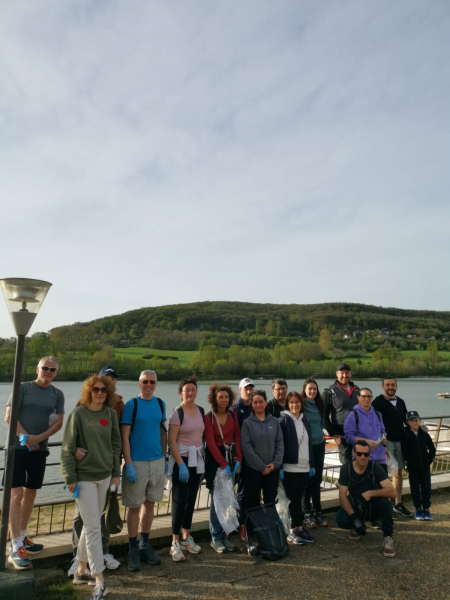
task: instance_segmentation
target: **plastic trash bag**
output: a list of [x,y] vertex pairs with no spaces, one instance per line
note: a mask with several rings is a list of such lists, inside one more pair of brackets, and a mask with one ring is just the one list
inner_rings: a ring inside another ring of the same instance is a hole
[[120,511],[118,499],[117,492],[111,492],[107,502],[106,510],[105,515],[105,522],[108,533],[113,534],[117,534],[121,532],[123,528],[123,523],[122,519],[120,515]]
[[291,518],[289,510],[289,505],[290,503],[286,495],[283,484],[280,481],[277,494],[276,507],[280,518],[284,528],[286,534],[289,534],[291,523]]
[[227,535],[238,528],[239,524],[236,513],[238,505],[234,492],[234,477],[228,478],[223,472],[221,468],[218,468],[214,481],[214,491],[213,493],[215,510],[219,521],[224,531]]
[[388,472],[392,475],[396,475],[398,474],[399,466],[397,461],[393,455],[391,453],[390,458],[387,462],[387,464]]

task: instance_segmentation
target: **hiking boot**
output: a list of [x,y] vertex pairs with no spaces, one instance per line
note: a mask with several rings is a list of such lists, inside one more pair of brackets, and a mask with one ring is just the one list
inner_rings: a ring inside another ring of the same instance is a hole
[[313,529],[317,528],[317,525],[311,513],[305,513],[304,521],[304,525],[309,529]]
[[106,568],[110,570],[115,570],[121,566],[121,562],[116,559],[115,559],[113,555],[108,552],[108,553],[104,554],[103,556]]
[[197,554],[202,552],[202,548],[197,544],[195,542],[193,539],[192,535],[189,535],[185,540],[181,540],[181,546],[190,552],[190,553]]
[[77,572],[75,572],[73,578],[73,582],[72,580],[73,585],[77,585],[86,584],[92,586],[96,585],[96,580],[92,577],[90,573],[86,572],[84,574],[80,574]]
[[366,527],[368,527],[376,530],[381,528],[381,524],[382,525],[380,520],[375,520],[371,521],[366,521],[365,523]]
[[33,566],[29,558],[28,558],[26,550],[24,546],[21,546],[16,552],[12,552],[8,558],[8,563],[12,565],[16,570],[28,570],[34,567]]
[[245,542],[247,541],[246,534],[246,529],[245,525],[241,525],[239,528],[240,537],[243,542]]
[[299,537],[295,531],[291,531],[287,537],[287,542],[296,545],[305,545],[305,541]]
[[179,541],[175,541],[171,546],[170,550],[170,554],[172,558],[172,560],[176,562],[180,562],[185,561],[185,557],[181,547]]
[[161,559],[155,552],[153,548],[147,543],[139,547],[140,558],[144,560],[147,564],[155,566],[161,564]]
[[417,508],[415,511],[415,519],[423,521],[424,519],[424,514],[422,510],[422,509]]
[[313,537],[309,534],[309,532],[304,529],[299,528],[295,530],[296,535],[304,542],[308,543],[312,543],[315,541]]
[[27,552],[27,554],[29,554],[33,556],[38,554],[43,550],[44,546],[41,544],[35,543],[30,539],[27,536],[23,541],[24,546]]
[[236,546],[231,540],[228,536],[223,535],[222,540],[222,542],[225,547],[228,551],[232,552],[236,550]]
[[408,518],[412,517],[412,513],[401,503],[394,505],[393,508],[394,512]]
[[107,595],[108,591],[105,583],[97,583],[94,590],[92,597],[91,595],[91,600],[101,600]]
[[321,512],[316,512],[314,516],[314,520],[316,524],[322,527],[326,527],[328,526],[328,522],[324,519]]
[[216,540],[212,539],[210,544],[213,549],[216,552],[220,554],[226,551],[226,547],[225,546],[222,542],[222,540]]
[[433,518],[431,514],[429,509],[424,509],[423,512],[424,520],[431,521],[429,520],[433,520]]
[[349,539],[354,540],[359,540],[360,538],[359,534],[357,533],[355,529],[350,529],[349,532]]
[[139,548],[137,547],[131,547],[129,548],[128,559],[128,570],[133,571],[140,571],[141,569],[141,564]]
[[383,555],[386,557],[394,557],[395,555],[395,551],[392,537],[388,536],[386,536],[382,539],[384,540],[383,545]]

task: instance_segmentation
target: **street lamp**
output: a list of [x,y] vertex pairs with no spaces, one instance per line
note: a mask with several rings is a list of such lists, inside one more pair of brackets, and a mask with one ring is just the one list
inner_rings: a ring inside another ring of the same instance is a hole
[[0,531],[0,571],[5,570],[6,551],[12,482],[15,453],[15,440],[17,427],[19,406],[19,397],[21,381],[25,339],[46,296],[52,284],[48,282],[32,279],[16,278],[0,279],[0,283],[17,337],[13,383],[13,391],[6,451],[3,492],[3,498]]

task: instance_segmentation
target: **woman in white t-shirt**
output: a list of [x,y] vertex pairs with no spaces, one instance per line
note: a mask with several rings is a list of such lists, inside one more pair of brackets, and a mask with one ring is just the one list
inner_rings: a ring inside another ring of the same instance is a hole
[[280,472],[280,477],[283,481],[286,494],[290,502],[289,507],[291,519],[291,525],[288,542],[298,545],[303,545],[309,542],[314,542],[314,539],[303,526],[304,514],[302,507],[302,498],[309,479],[315,473],[311,439],[311,429],[309,421],[303,414],[305,408],[304,401],[297,392],[290,392],[287,397],[286,410],[281,413],[279,420],[283,434],[284,450],[283,468]]

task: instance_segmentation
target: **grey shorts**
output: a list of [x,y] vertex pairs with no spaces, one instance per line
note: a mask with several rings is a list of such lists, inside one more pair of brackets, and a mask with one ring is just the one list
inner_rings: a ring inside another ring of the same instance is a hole
[[126,479],[125,472],[125,466],[124,464],[122,475],[122,504],[128,508],[138,508],[147,500],[151,502],[158,502],[162,501],[165,484],[165,459],[161,458],[156,460],[146,461],[132,461],[137,473],[137,482],[131,483]]
[[[388,461],[388,465],[389,471],[402,470],[405,468],[405,460],[401,448],[401,442],[387,440],[386,448],[389,452],[391,457],[390,461]],[[394,461],[397,463],[398,466],[396,470]]]

